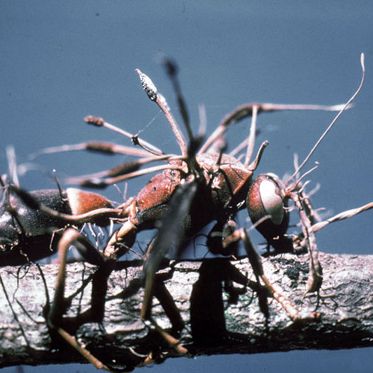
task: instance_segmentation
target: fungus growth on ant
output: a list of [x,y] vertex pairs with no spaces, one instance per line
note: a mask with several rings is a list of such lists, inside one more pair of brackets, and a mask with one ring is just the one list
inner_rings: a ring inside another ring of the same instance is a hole
[[[204,134],[194,135],[189,122],[189,116],[176,74],[177,68],[169,59],[164,62],[175,91],[179,108],[188,136],[188,143],[171,112],[166,100],[148,76],[138,69],[136,71],[147,95],[163,112],[179,146],[180,154],[167,154],[151,143],[108,122],[103,118],[90,115],[84,118],[86,123],[113,131],[131,140],[136,147],[100,142],[90,142],[43,149],[38,155],[62,151],[85,150],[109,154],[121,154],[137,157],[132,161],[122,163],[108,170],[69,178],[65,182],[86,187],[100,188],[151,173],[156,173],[138,194],[116,207],[102,195],[75,189],[27,192],[14,183],[7,184],[1,179],[3,193],[0,229],[3,233],[0,242],[2,265],[25,263],[51,254],[50,250],[39,251],[41,238],[43,245],[57,233],[57,244],[50,245],[52,251],[58,249],[60,262],[55,295],[47,317],[48,324],[96,366],[104,366],[85,349],[72,341],[72,336],[62,328],[66,263],[66,257],[69,246],[75,243],[85,260],[98,266],[97,272],[104,284],[120,257],[133,248],[138,232],[156,228],[157,232],[154,239],[150,241],[144,256],[144,276],[142,284],[145,290],[140,317],[180,353],[186,353],[185,347],[170,333],[160,328],[151,315],[152,300],[155,295],[164,306],[175,332],[183,328],[183,321],[165,286],[157,280],[157,271],[169,251],[173,251],[177,260],[185,249],[189,240],[212,222],[213,227],[207,237],[207,247],[213,254],[224,256],[229,260],[237,256],[237,241],[242,242],[256,279],[254,283],[247,279],[245,284],[260,293],[263,289],[280,304],[292,321],[304,319],[304,314],[276,287],[269,280],[264,272],[261,259],[250,240],[247,229],[237,227],[235,219],[238,212],[246,208],[253,224],[272,247],[274,254],[295,251],[298,246],[305,247],[309,252],[309,276],[305,292],[318,292],[322,284],[322,268],[319,262],[315,233],[327,225],[372,208],[372,203],[336,216],[324,222],[316,222],[311,201],[305,190],[304,175],[301,171],[324,138],[335,124],[340,115],[349,107],[361,89],[365,74],[363,54],[361,58],[362,76],[358,89],[345,104],[332,106],[253,103],[241,105],[224,117],[212,134],[205,139]],[[254,176],[268,143],[264,140],[255,152],[256,126],[257,116],[262,113],[286,110],[316,110],[337,111],[336,115],[302,162],[296,166],[293,174],[286,181],[271,173]],[[79,233],[79,227],[87,222],[105,225],[114,222],[120,225],[99,251]],[[226,133],[233,124],[251,116],[251,122],[248,138],[230,153],[225,153]],[[299,212],[301,231],[296,237],[288,235],[290,201]],[[94,302],[102,316],[105,297]],[[311,311],[306,313],[306,319],[316,319],[318,314]],[[246,147],[243,163],[236,155]],[[151,163],[158,164],[146,168]],[[262,303],[263,313],[266,306]],[[88,322],[82,318],[81,323]]]

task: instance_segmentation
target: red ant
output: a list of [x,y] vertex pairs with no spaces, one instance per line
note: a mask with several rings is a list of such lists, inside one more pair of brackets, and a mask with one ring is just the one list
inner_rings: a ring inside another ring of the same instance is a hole
[[[217,222],[207,238],[207,246],[211,252],[229,257],[236,256],[237,241],[242,240],[256,277],[285,310],[293,321],[302,318],[301,314],[281,292],[270,283],[263,270],[260,257],[256,252],[245,229],[237,229],[234,219],[238,211],[246,207],[253,223],[277,253],[293,252],[297,246],[306,247],[310,254],[310,273],[306,291],[318,291],[322,282],[322,268],[319,262],[315,234],[317,225],[310,201],[304,189],[303,179],[308,172],[300,176],[301,170],[344,110],[348,108],[360,90],[365,71],[362,57],[363,77],[358,89],[346,104],[333,106],[264,104],[252,103],[240,106],[222,120],[214,132],[205,141],[203,135],[193,136],[185,104],[177,78],[175,65],[167,61],[166,66],[177,95],[179,107],[189,139],[187,143],[165,100],[148,76],[137,69],[143,87],[151,101],[155,102],[164,114],[177,140],[181,155],[165,154],[156,146],[107,122],[101,118],[91,116],[84,118],[87,123],[116,131],[130,138],[139,149],[104,143],[90,143],[46,149],[44,153],[62,150],[82,149],[139,156],[139,159],[99,173],[72,178],[67,181],[80,185],[99,188],[146,174],[159,171],[137,195],[116,208],[111,207],[109,201],[99,195],[74,190],[65,192],[54,192],[47,199],[43,199],[44,192],[40,191],[31,194],[11,185],[7,187],[10,202],[14,192],[27,207],[27,214],[21,220],[20,205],[16,203],[6,208],[16,223],[10,225],[12,230],[17,223],[21,227],[27,242],[39,235],[34,226],[34,214],[41,214],[56,219],[46,223],[48,235],[51,228],[65,228],[58,245],[61,259],[55,299],[49,314],[49,324],[57,328],[67,341],[72,344],[71,339],[63,329],[57,327],[62,320],[61,305],[63,301],[66,253],[70,245],[79,241],[79,247],[87,261],[103,266],[109,262],[110,273],[112,263],[130,250],[139,231],[154,228],[159,229],[155,239],[150,242],[145,256],[144,275],[145,294],[141,312],[142,319],[161,333],[163,337],[181,353],[187,352],[179,341],[161,329],[151,317],[152,296],[158,296],[154,289],[156,274],[162,261],[170,249],[174,250],[176,259],[184,249],[187,241],[209,223]],[[339,111],[300,166],[296,165],[295,173],[283,183],[275,174],[260,175],[254,179],[253,174],[257,169],[268,142],[263,141],[252,161],[256,134],[256,120],[259,113],[283,110],[318,110]],[[110,237],[102,253],[97,251],[78,231],[68,225],[79,225],[85,222],[102,222],[109,218],[122,226]],[[225,133],[230,126],[247,117],[252,117],[248,138],[230,154],[225,153]],[[302,233],[295,237],[287,236],[290,200],[299,211]],[[182,324],[179,316],[170,318],[174,328],[180,328]],[[246,147],[245,161],[239,161],[234,155]],[[144,165],[165,160],[167,164],[141,169]],[[76,196],[80,197],[77,210],[72,202]],[[178,311],[172,309],[169,314],[177,315]],[[362,208],[372,208],[371,203]],[[58,206],[64,200],[63,207]],[[96,360],[89,358],[96,365]]]

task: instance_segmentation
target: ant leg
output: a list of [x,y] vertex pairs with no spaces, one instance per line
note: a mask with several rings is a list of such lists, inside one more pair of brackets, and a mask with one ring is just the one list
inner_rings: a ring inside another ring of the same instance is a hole
[[[161,274],[150,273],[148,268],[153,265],[149,262],[151,258],[144,264],[144,270],[146,275],[145,282],[145,290],[143,303],[141,309],[141,319],[149,326],[158,332],[165,341],[181,355],[188,353],[188,350],[183,347],[178,339],[173,336],[158,325],[151,315],[152,301],[153,297],[157,298],[165,312],[171,322],[173,330],[178,332],[182,330],[184,326],[184,322],[181,317],[180,313],[172,297],[164,283],[166,279],[171,277],[173,273],[173,269],[165,275]],[[148,249],[147,255],[152,256],[153,250],[155,247],[152,242]]]
[[[267,276],[265,275],[261,259],[250,240],[247,233],[245,229],[243,229],[241,235],[241,239],[243,240],[244,246],[248,255],[248,258],[253,269],[255,275],[261,280],[271,296],[278,302],[288,315],[293,321],[303,320],[305,319],[292,303],[282,292],[280,288],[271,283]],[[318,316],[312,313],[307,318],[314,319]]]
[[[110,370],[102,362],[95,357],[86,349],[79,344],[75,338],[59,325],[61,325],[62,321],[64,306],[64,296],[66,272],[66,266],[67,252],[70,246],[74,243],[78,243],[78,246],[86,246],[86,252],[93,248],[92,246],[88,245],[78,231],[72,228],[70,228],[65,231],[60,240],[58,246],[58,252],[60,264],[56,282],[56,287],[53,302],[48,314],[48,326],[57,332],[69,345],[75,349],[86,359],[98,369]],[[93,261],[96,260],[97,265],[97,258],[101,258],[101,264],[103,261],[98,252],[95,250],[97,254],[89,254]]]
[[259,307],[265,318],[268,323],[269,316],[268,297],[271,295],[266,287],[266,286],[261,285],[259,278],[255,273],[256,281],[249,280],[246,276],[241,273],[234,265],[228,262],[225,267],[224,271],[226,274],[227,279],[231,282],[234,282],[238,284],[244,285],[244,288],[233,288],[233,286],[226,288],[229,294],[231,303],[236,303],[238,296],[246,292],[246,286],[257,293],[259,303]]
[[175,303],[172,296],[163,282],[171,278],[174,272],[173,266],[168,273],[163,274],[156,274],[154,279],[153,292],[154,297],[158,299],[172,325],[172,330],[176,332],[180,331],[184,328],[185,324]]
[[[158,273],[154,275],[153,284],[153,296],[158,299],[172,325],[172,329],[176,332],[181,331],[184,327],[184,322],[181,317],[179,310],[177,308],[172,296],[165,285],[164,282],[172,278],[174,271],[175,267],[175,263],[169,264],[169,260],[167,260],[167,265],[170,266],[170,271],[163,273]],[[154,249],[154,240],[152,240],[149,245],[145,253],[144,258],[145,262],[145,266],[151,254]],[[141,311],[142,319],[147,320],[151,317],[150,313],[151,311],[151,307],[143,306]]]
[[134,243],[136,238],[137,228],[136,224],[131,221],[131,217],[135,216],[136,203],[132,203],[129,207],[129,218],[121,227],[118,231],[114,232],[106,246],[103,255],[109,259],[116,260],[127,252],[132,247]]
[[179,341],[161,328],[157,324],[151,316],[152,299],[154,294],[154,287],[155,277],[161,262],[169,250],[170,246],[174,248],[177,257],[182,247],[184,234],[186,227],[186,218],[189,214],[191,206],[198,188],[196,182],[194,181],[180,185],[174,194],[169,204],[169,212],[161,222],[161,227],[157,236],[153,244],[147,249],[150,251],[149,258],[144,266],[145,278],[145,282],[144,299],[141,311],[141,317],[148,325],[153,327],[179,354],[184,354],[188,351],[181,345]]
[[299,192],[294,192],[291,197],[298,208],[302,224],[303,232],[305,238],[308,245],[307,245],[309,252],[309,276],[307,282],[306,289],[306,293],[319,291],[322,283],[322,267],[319,261],[318,255],[318,251],[315,234],[312,229],[312,225],[311,220],[307,211],[308,206],[303,200],[303,194],[300,190]]
[[116,261],[120,257],[128,252],[130,248],[132,248],[136,238],[137,230],[136,205],[136,199],[132,199],[125,203],[123,207],[125,214],[128,219],[123,223],[119,230],[113,233],[108,242],[103,252],[104,258]]

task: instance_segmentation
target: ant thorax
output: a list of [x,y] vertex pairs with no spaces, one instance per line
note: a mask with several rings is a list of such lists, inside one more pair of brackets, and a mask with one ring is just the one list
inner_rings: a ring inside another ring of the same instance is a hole
[[211,188],[212,200],[217,209],[227,209],[228,206],[234,206],[245,200],[249,185],[253,172],[236,158],[227,154],[209,153],[200,154],[197,158],[198,163],[202,170],[206,185]]

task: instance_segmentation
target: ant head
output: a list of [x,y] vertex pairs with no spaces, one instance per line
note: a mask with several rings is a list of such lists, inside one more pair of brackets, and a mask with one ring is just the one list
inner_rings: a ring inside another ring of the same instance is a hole
[[[307,163],[325,137],[335,124],[340,116],[346,109],[350,108],[353,101],[359,93],[362,87],[364,81],[365,75],[364,54],[361,54],[360,62],[362,71],[362,76],[358,87],[354,93],[346,103],[341,107],[337,106],[332,109],[339,109],[338,112],[316,142],[300,165],[296,165],[294,173],[283,183],[280,178],[273,174],[266,174],[260,175],[251,183],[246,200],[246,205],[251,219],[258,230],[276,250],[285,251],[291,239],[285,236],[289,223],[288,199],[294,200],[296,206],[300,209],[309,209],[306,213],[311,221],[313,213],[312,208],[306,200],[303,191],[305,184],[302,185],[301,181],[312,169],[300,176],[300,172]],[[252,170],[255,170],[259,161],[255,161],[248,167]],[[303,202],[301,202],[299,196],[302,196]],[[256,158],[260,161],[260,156]]]
[[286,194],[286,188],[284,184],[277,175],[270,173],[260,175],[251,183],[246,200],[246,204],[250,218],[258,230],[272,246],[281,251],[285,251],[289,243],[289,238],[284,236],[288,228],[289,221],[288,202],[288,198]]

